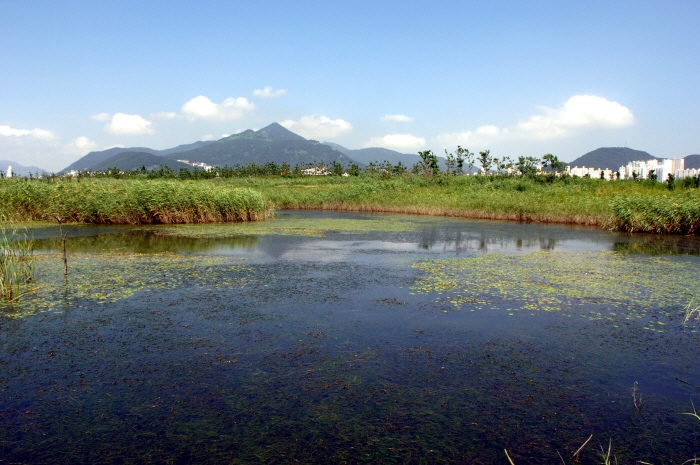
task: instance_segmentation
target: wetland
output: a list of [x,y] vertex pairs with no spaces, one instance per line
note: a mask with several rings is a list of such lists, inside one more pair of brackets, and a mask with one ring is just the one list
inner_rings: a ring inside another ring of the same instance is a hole
[[515,464],[568,462],[591,433],[594,437],[576,458],[582,463],[601,463],[600,448],[609,446],[619,463],[682,463],[700,454],[700,421],[689,414],[700,397],[700,322],[687,309],[700,305],[700,237],[690,236],[631,235],[588,227],[389,214],[284,210],[261,222],[166,225],[67,225],[69,274],[64,278],[57,227],[45,224],[27,228],[33,240],[37,290],[15,302],[0,304],[0,463],[507,463],[505,448]]

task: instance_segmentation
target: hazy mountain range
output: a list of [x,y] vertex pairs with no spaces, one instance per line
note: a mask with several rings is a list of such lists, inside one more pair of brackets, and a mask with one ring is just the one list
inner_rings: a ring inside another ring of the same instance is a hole
[[[362,167],[372,162],[379,163],[387,161],[395,165],[400,162],[409,169],[421,159],[417,154],[408,154],[377,147],[353,150],[333,143],[308,140],[290,131],[275,122],[257,131],[249,130],[214,141],[200,141],[163,150],[157,150],[145,147],[114,148],[89,153],[61,171],[86,170],[100,171],[115,167],[124,171],[141,168],[156,169],[164,165],[176,170],[190,166],[176,160],[185,160],[221,166],[245,165],[250,163],[263,164],[269,162],[280,164],[287,163],[292,167],[296,165],[340,162],[346,167],[355,162]],[[615,170],[631,161],[656,158],[647,152],[624,147],[608,147],[595,149],[572,161],[569,165],[611,169]],[[0,170],[5,171],[10,164],[15,174],[27,176],[31,173],[43,173],[43,169],[31,166],[25,167],[13,161],[0,160]],[[700,168],[700,155],[685,156],[685,168]],[[444,157],[439,159],[444,170]]]
[[24,166],[17,163],[13,161],[5,160],[0,160],[0,170],[4,174],[9,166],[11,166],[13,171],[13,175],[25,176],[29,176],[31,174],[40,174],[44,172],[44,170],[38,167],[32,166]]

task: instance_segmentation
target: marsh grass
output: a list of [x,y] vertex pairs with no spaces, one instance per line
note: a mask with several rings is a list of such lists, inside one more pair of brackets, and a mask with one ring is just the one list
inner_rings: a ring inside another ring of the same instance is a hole
[[611,204],[615,219],[613,225],[614,229],[627,232],[640,232],[670,234],[685,234],[700,235],[700,196],[697,195],[697,191],[691,191],[681,195],[627,196],[621,196],[614,198]]
[[0,299],[12,301],[33,290],[30,286],[34,281],[34,271],[33,244],[32,240],[27,238],[26,234],[20,234],[15,228],[0,222]]
[[271,213],[272,207],[260,193],[248,188],[241,188],[208,182],[161,180],[72,179],[68,178],[52,180],[4,180],[0,184],[0,213],[12,221],[54,221],[58,215],[66,222],[101,224],[170,224],[251,221],[262,220]]

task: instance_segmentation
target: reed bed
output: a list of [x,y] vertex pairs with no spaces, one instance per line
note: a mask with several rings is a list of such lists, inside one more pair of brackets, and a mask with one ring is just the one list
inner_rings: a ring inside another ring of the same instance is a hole
[[612,206],[615,216],[614,229],[629,232],[644,232],[648,233],[700,235],[700,196],[696,190],[687,192],[682,195],[648,196],[619,196],[612,201]]
[[260,193],[250,189],[205,182],[166,180],[68,179],[53,180],[3,180],[0,184],[0,214],[12,221],[56,221],[56,216],[67,222],[102,224],[170,224],[239,221],[256,221],[264,219],[271,211],[271,206]]
[[18,299],[22,294],[32,291],[29,287],[34,280],[33,242],[25,236],[21,234],[13,227],[0,222],[0,299],[12,301]]
[[[561,178],[542,176],[523,177],[501,176],[468,176],[436,180],[426,179],[421,176],[395,176],[387,178],[364,175],[356,178],[322,177],[290,178],[286,179],[277,177],[232,179],[225,182],[253,187],[275,203],[278,208],[337,210],[421,214],[530,222],[574,224],[610,228],[616,224],[617,218],[611,203],[616,196],[644,197],[668,194],[663,184],[627,181],[611,182],[597,179]],[[680,195],[683,191],[677,190],[669,195]]]

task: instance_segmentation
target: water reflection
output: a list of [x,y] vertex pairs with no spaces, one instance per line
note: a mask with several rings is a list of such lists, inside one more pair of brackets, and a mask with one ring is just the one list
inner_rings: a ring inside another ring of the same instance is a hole
[[[161,235],[154,231],[142,230],[141,231],[123,232],[85,236],[69,237],[68,244],[71,251],[75,251],[91,253],[114,252],[150,253],[211,252],[229,249],[254,249],[258,240],[256,236],[239,236],[220,238],[197,238]],[[35,250],[39,252],[55,252],[60,250],[61,242],[59,238],[54,237],[35,240]]]
[[[70,251],[92,253],[118,251],[145,253],[180,252],[253,254],[275,259],[286,257],[298,258],[302,250],[307,251],[310,245],[309,238],[304,236],[305,226],[324,235],[322,239],[312,240],[314,248],[313,255],[333,254],[342,250],[365,251],[369,253],[392,252],[465,256],[477,253],[527,253],[539,251],[573,252],[603,250],[640,254],[700,254],[700,238],[679,236],[629,235],[590,228],[561,225],[548,225],[397,215],[326,212],[287,211],[263,225],[256,225],[256,232],[220,237],[207,237],[194,225],[164,229],[151,226],[126,227],[122,226],[71,226],[67,228],[69,237],[68,242]],[[392,220],[405,225],[406,231],[343,230],[341,221],[334,227],[333,219],[345,220],[349,219],[371,222]],[[60,245],[56,228],[44,227],[28,231],[35,241],[38,252],[57,251]],[[276,232],[293,223],[295,233],[287,229],[282,236]],[[321,223],[334,228],[326,230],[316,230]]]

